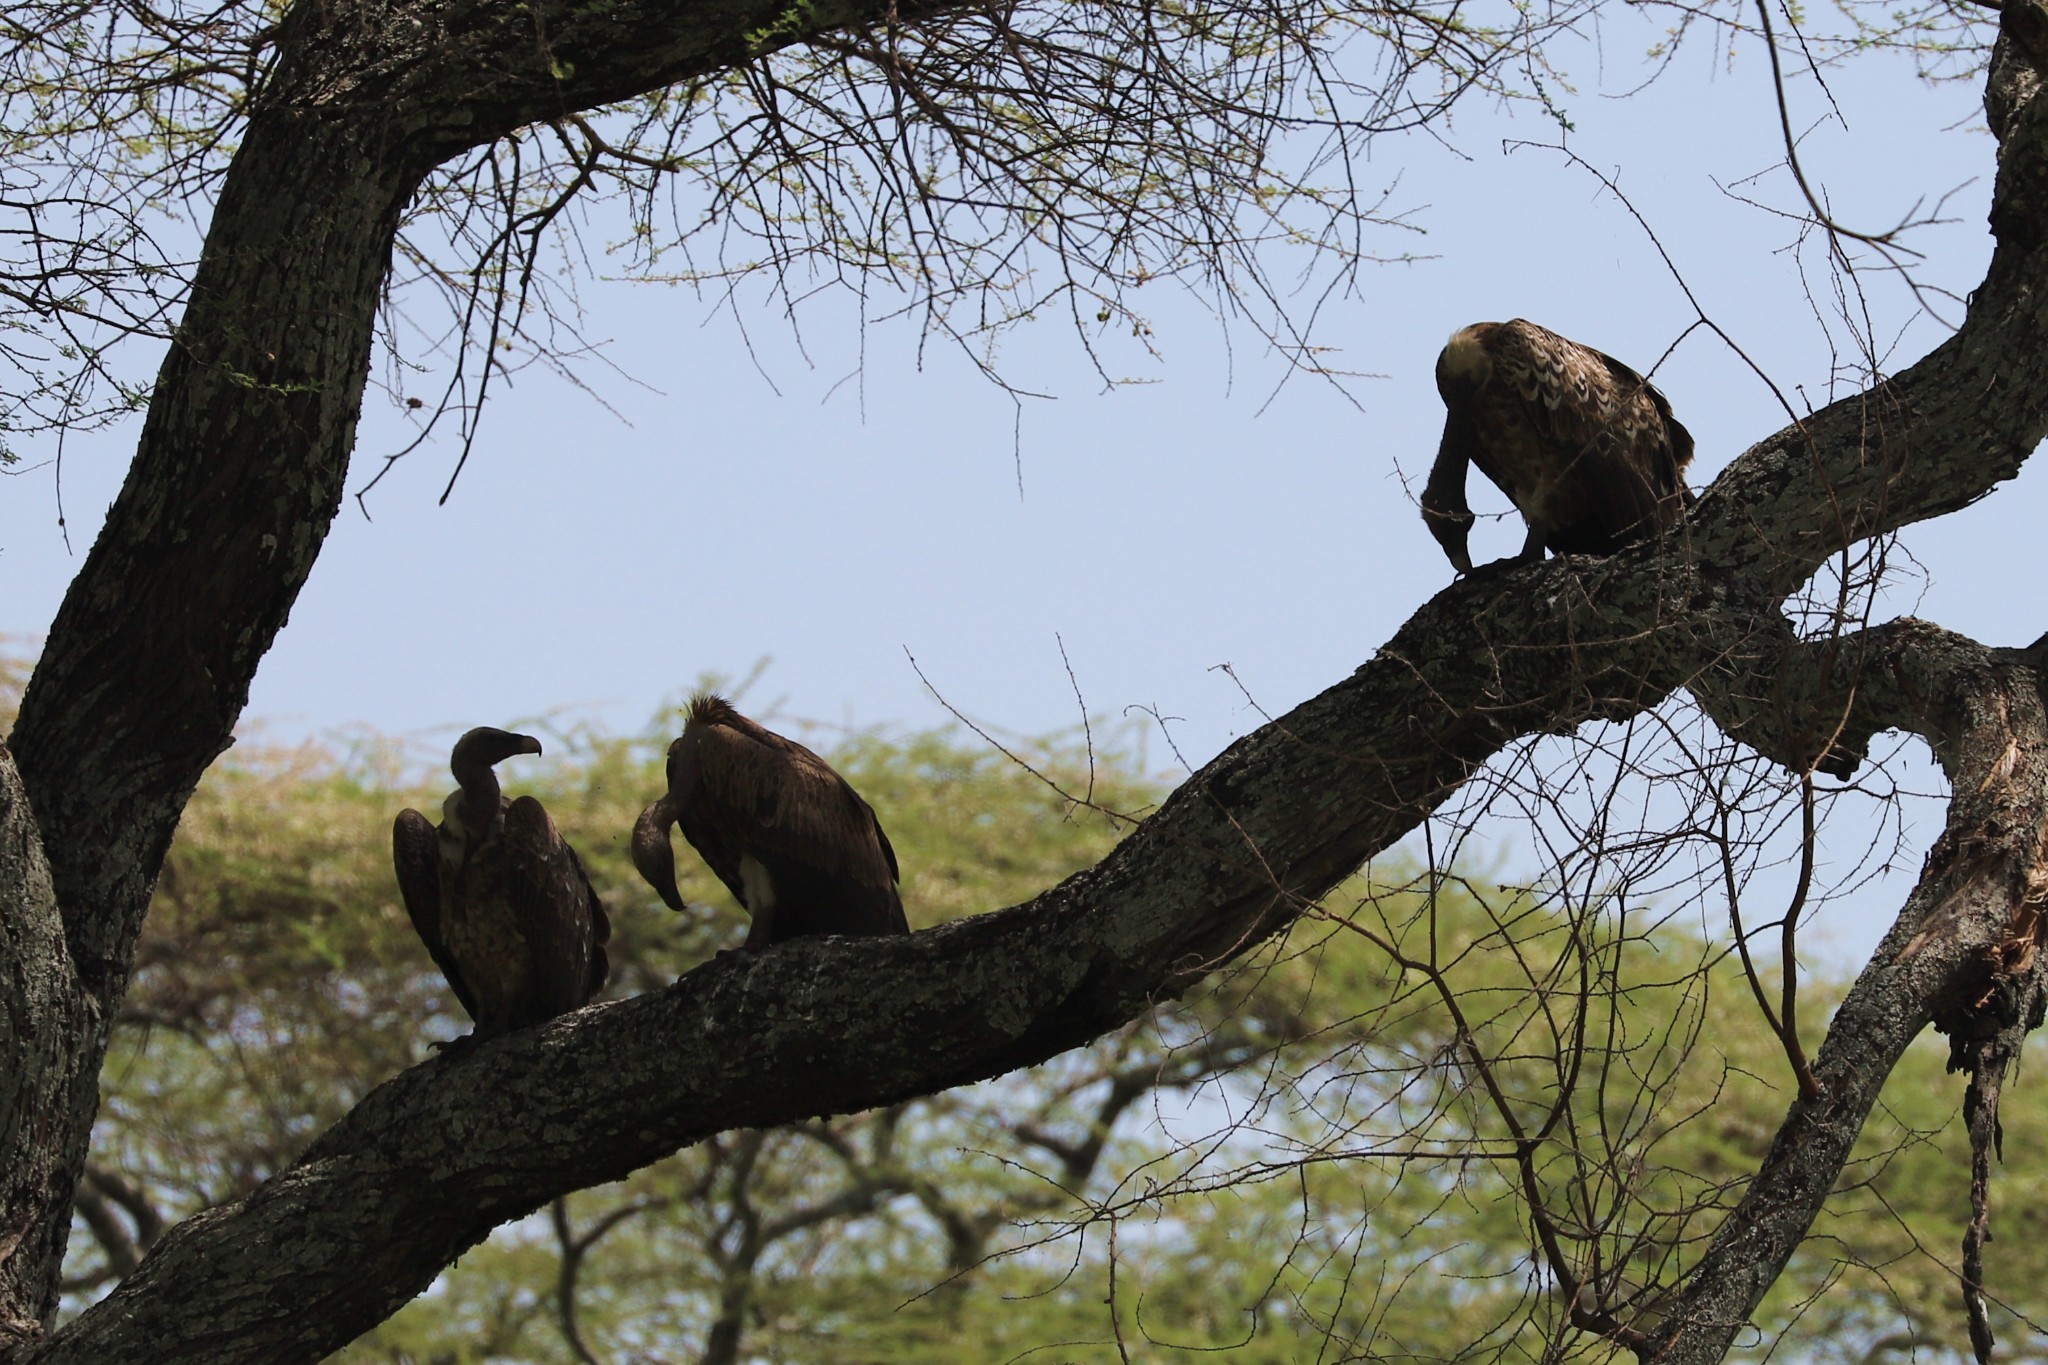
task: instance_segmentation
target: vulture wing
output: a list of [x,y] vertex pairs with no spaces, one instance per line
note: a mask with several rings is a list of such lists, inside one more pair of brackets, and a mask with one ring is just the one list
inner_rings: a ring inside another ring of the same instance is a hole
[[474,1021],[477,1013],[477,1004],[440,932],[441,900],[436,829],[418,810],[403,809],[395,820],[393,832],[394,863],[401,894],[414,927],[464,1009]]
[[510,870],[506,888],[516,922],[527,944],[531,964],[525,1015],[514,1027],[550,1018],[585,1005],[602,986],[608,974],[609,917],[571,846],[562,838],[538,799],[523,795],[506,806],[501,845]]
[[1625,414],[1617,424],[1626,430],[1631,444],[1660,494],[1675,494],[1684,490],[1683,473],[1694,456],[1694,442],[1688,430],[1676,419],[1668,400],[1657,388],[1630,367],[1604,353],[1594,352],[1609,370],[1612,382],[1621,398],[1618,405]]
[[1674,419],[1665,397],[1628,365],[1519,318],[1500,326],[1487,341],[1499,379],[1518,401],[1529,430],[1563,466],[1554,502],[1545,508],[1547,547],[1558,553],[1610,553],[1637,537],[1674,525],[1683,506],[1681,470],[1692,454],[1691,436]]

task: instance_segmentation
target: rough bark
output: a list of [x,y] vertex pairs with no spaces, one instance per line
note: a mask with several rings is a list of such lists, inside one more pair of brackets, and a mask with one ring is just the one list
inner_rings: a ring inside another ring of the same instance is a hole
[[[51,1142],[76,1184],[96,1104],[95,1080],[161,859],[200,772],[229,742],[256,663],[283,622],[336,508],[369,357],[371,317],[409,180],[387,152],[317,118],[258,114],[233,165],[186,319],[160,374],[137,457],[105,529],[58,615],[11,741],[63,916],[62,970],[74,974],[85,1000],[68,1006],[64,1030],[80,1092],[53,1112]],[[8,1309],[38,1319],[54,1308],[54,1280]],[[382,164],[382,177],[364,177],[363,164]]]
[[[1988,1027],[1987,944],[2013,981],[2033,967],[2012,936],[2038,863],[2041,719],[2011,667],[1938,633],[1900,630],[1810,650],[1792,641],[1776,602],[1857,539],[1965,505],[2015,473],[2047,428],[2048,114],[2003,52],[1995,258],[1960,333],[1908,372],[1776,435],[1736,461],[1677,535],[1602,562],[1557,561],[1447,589],[1355,675],[1229,749],[1103,863],[1027,905],[895,942],[805,943],[696,971],[666,991],[584,1012],[394,1078],[254,1195],[174,1229],[110,1299],[44,1340],[71,1185],[82,1168],[97,1071],[160,858],[197,777],[227,743],[255,668],[305,579],[339,500],[394,222],[417,180],[434,162],[513,126],[709,71],[861,14],[857,7],[301,4],[288,17],[283,56],[224,186],[183,328],[162,371],[131,477],[57,619],[12,740],[20,777],[0,766],[1,1098],[27,1097],[0,1137],[0,1318],[16,1332],[11,1361],[312,1361],[384,1317],[497,1224],[719,1131],[873,1106],[1036,1062],[1119,1024],[1289,923],[1303,906],[1420,821],[1490,756],[1525,736],[1633,714],[1688,686],[1729,728],[1785,762],[1846,767],[1872,725],[1926,732],[1964,791],[1920,887],[1820,1053],[1821,1099],[1795,1109],[1762,1177],[1656,1332],[1666,1359],[1718,1359],[1710,1334],[1742,1320],[1810,1219],[1897,1048],[1930,1018],[1965,1032]],[[1876,661],[1897,684],[1850,693]]]
[[[1303,904],[1408,829],[1485,758],[1529,729],[1568,725],[1621,699],[1576,686],[1565,657],[1627,689],[1627,704],[1646,705],[1684,675],[1664,655],[1671,636],[1573,591],[1548,598],[1548,629],[1524,634],[1528,649],[1503,655],[1489,646],[1502,609],[1469,585],[1440,595],[1378,661],[1233,749],[1191,782],[1109,859],[1031,904],[900,940],[795,944],[768,956],[702,967],[665,992],[583,1012],[453,1063],[440,1059],[387,1083],[250,1199],[192,1220],[166,1237],[125,1285],[28,1361],[116,1360],[145,1342],[154,1361],[312,1361],[381,1319],[493,1227],[564,1191],[614,1178],[712,1132],[859,1109],[981,1078],[1051,1056],[1122,1023],[1285,924]],[[1686,632],[1708,657],[1725,647],[1717,630]],[[1648,601],[1654,613],[1663,594],[1651,575],[1634,574]]]
[[84,1070],[90,1059],[74,1042],[95,1032],[95,1006],[69,969],[56,897],[37,829],[10,752],[0,744],[0,915],[0,1357],[14,1344],[33,1339],[48,1323],[42,1320],[61,1271],[74,1177],[65,1138],[82,1124],[89,1127],[97,1095],[96,1070]]

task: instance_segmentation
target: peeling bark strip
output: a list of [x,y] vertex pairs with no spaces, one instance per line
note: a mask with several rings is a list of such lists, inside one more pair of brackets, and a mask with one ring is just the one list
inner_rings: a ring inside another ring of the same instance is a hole
[[2048,427],[2048,107],[2002,43],[1993,116],[2002,137],[1994,261],[1961,332],[1910,371],[1773,437],[1735,462],[1675,535],[1600,563],[1552,563],[1440,593],[1358,674],[1230,748],[1109,858],[1030,904],[899,941],[790,945],[760,960],[711,964],[661,993],[595,1009],[394,1078],[251,1197],[175,1228],[110,1299],[46,1339],[71,1188],[83,1164],[98,1069],[160,859],[197,777],[228,742],[254,671],[309,571],[339,499],[394,222],[427,167],[510,128],[722,68],[880,10],[735,2],[501,5],[301,2],[285,20],[280,58],[222,191],[178,344],[164,364],[128,483],[58,617],[12,738],[20,776],[0,762],[0,1161],[0,1359],[25,1362],[310,1362],[379,1321],[498,1223],[719,1131],[872,1106],[1040,1061],[1115,1026],[1288,924],[1302,906],[1420,821],[1492,754],[1523,736],[1632,714],[1687,686],[1728,729],[1785,762],[1847,767],[1871,730],[1894,724],[1927,735],[1958,784],[1948,829],[1903,915],[1819,1053],[1820,1099],[1795,1105],[1765,1170],[1652,1333],[1657,1360],[1715,1360],[1810,1221],[1898,1049],[1931,1018],[1961,1037],[2024,1029],[1992,1008],[2036,988],[2017,913],[2040,878],[2042,715],[2013,662],[1914,622],[1817,647],[1794,643],[1776,602],[1857,539],[1964,506],[2016,472]]

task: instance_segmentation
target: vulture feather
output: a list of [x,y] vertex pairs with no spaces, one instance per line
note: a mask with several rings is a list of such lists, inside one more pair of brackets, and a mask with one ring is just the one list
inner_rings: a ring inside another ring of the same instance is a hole
[[1436,381],[1447,411],[1444,435],[1421,502],[1427,525],[1459,572],[1471,572],[1467,535],[1474,518],[1464,495],[1468,465],[1474,464],[1511,499],[1528,524],[1528,535],[1519,559],[1540,559],[1545,549],[1560,554],[1606,554],[1677,525],[1690,498],[1681,476],[1693,453],[1693,440],[1656,387],[1620,361],[1524,320],[1470,325],[1453,335],[1437,360]]
[[542,753],[537,738],[481,726],[464,734],[454,747],[451,766],[459,787],[446,798],[438,828],[417,810],[402,810],[394,825],[394,861],[402,896],[415,928],[475,1026],[472,1038],[479,1041],[544,1021],[586,1004],[603,986],[608,973],[609,918],[572,847],[562,838],[539,801],[529,796],[506,801],[492,768],[511,755]]
[[674,824],[751,916],[745,949],[757,949],[805,935],[887,935],[909,933],[898,890],[897,858],[873,810],[835,770],[809,748],[759,726],[716,695],[693,699],[683,733],[667,750],[668,793],[642,811],[632,834],[634,864],[672,910],[682,910],[669,827]]

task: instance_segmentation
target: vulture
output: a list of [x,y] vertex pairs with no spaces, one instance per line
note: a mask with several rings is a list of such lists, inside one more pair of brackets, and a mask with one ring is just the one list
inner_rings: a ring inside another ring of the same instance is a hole
[[796,937],[831,934],[875,936],[909,933],[898,890],[899,872],[895,854],[873,810],[836,771],[807,747],[765,729],[713,694],[692,700],[684,730],[667,751],[667,794],[644,809],[633,829],[631,849],[635,866],[672,910],[682,910],[669,827],[675,824],[751,917],[743,950],[758,950]]
[[1560,554],[1606,554],[1677,525],[1690,499],[1681,474],[1693,455],[1693,440],[1660,392],[1628,365],[1525,320],[1470,325],[1452,336],[1436,362],[1436,382],[1448,412],[1442,440],[1421,501],[1425,522],[1459,573],[1472,571],[1466,536],[1474,518],[1464,495],[1468,464],[1474,464],[1511,499],[1529,526],[1519,560],[1541,559],[1545,549]]
[[570,845],[564,840],[538,800],[528,796],[506,801],[492,767],[509,756],[543,752],[537,738],[481,726],[465,733],[454,746],[451,767],[459,788],[445,799],[438,828],[415,809],[401,811],[393,830],[394,860],[401,894],[415,928],[475,1026],[471,1039],[477,1042],[544,1021],[586,1004],[602,987],[608,974],[609,917]]

